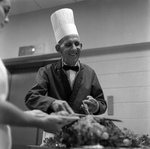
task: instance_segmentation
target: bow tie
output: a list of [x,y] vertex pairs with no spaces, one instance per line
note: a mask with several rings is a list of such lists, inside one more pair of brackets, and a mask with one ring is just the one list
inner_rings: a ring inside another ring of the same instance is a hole
[[72,66],[64,65],[63,68],[65,71],[69,70],[78,71],[79,69],[79,67],[77,66]]

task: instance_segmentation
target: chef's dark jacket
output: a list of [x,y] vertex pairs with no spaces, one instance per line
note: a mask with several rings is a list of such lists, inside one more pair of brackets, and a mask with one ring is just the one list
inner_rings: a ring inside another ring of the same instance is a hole
[[62,67],[62,59],[57,62],[52,64],[49,64],[45,66],[40,68],[38,72],[36,77],[34,86],[29,91],[26,96],[25,99],[25,103],[28,108],[32,110],[33,109],[39,109],[47,113],[49,113],[54,112],[52,108],[51,107],[52,102],[56,100],[64,100],[68,102],[68,103],[74,111],[76,113],[84,113],[83,109],[81,107],[82,102],[86,97],[86,96],[90,95],[98,101],[99,105],[99,110],[95,113],[93,114],[102,114],[106,111],[107,107],[107,104],[104,98],[104,95],[98,79],[93,69],[88,66],[84,64],[80,63],[80,69],[78,74],[75,79],[73,88],[72,91],[67,77]]

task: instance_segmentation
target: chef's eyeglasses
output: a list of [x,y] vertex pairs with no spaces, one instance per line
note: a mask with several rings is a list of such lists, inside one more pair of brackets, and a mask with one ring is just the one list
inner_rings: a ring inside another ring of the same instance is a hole
[[81,46],[81,42],[77,41],[72,41],[74,42],[69,41],[67,42],[66,42],[60,45],[62,47],[70,48],[74,46],[76,47]]

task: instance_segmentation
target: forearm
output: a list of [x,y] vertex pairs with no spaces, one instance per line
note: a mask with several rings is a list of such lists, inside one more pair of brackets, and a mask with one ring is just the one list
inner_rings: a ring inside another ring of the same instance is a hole
[[30,126],[31,127],[35,127],[41,124],[38,124],[39,120],[35,117],[31,115],[25,113],[20,109],[12,104],[8,102],[2,101],[0,101],[0,123],[2,124],[14,126],[19,126],[26,127]]
[[93,114],[96,114],[94,115],[102,114],[106,112],[107,106],[106,102],[100,101],[98,101],[99,105],[99,108],[97,112]]
[[93,98],[94,98],[98,101],[99,105],[99,109],[98,110],[95,114],[101,114],[105,113],[105,112],[107,108],[107,103],[105,99],[104,94],[98,79],[96,75],[96,73],[93,80],[92,90],[92,94]]
[[48,109],[49,109],[53,101],[57,99],[55,99],[46,95],[41,95],[37,92],[31,91],[26,95],[25,99],[25,103],[27,107],[31,110],[36,109],[42,110],[44,112],[48,113]]
[[99,108],[97,112],[94,114],[98,115],[96,114],[102,114],[106,112],[107,107],[107,103],[104,97],[103,91],[101,89],[101,94],[99,94],[94,98],[98,101],[99,107]]

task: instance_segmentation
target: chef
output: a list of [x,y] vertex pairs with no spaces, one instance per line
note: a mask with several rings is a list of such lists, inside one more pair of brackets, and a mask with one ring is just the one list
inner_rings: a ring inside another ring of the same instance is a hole
[[96,74],[92,68],[85,64],[81,63],[79,59],[82,49],[82,45],[80,37],[75,24],[73,11],[67,7],[62,9],[58,10],[51,15],[51,21],[56,41],[56,45],[55,48],[57,52],[62,56],[56,63],[50,64],[40,68],[35,79],[35,83],[32,87],[28,92],[25,98],[25,102],[26,106],[30,109],[39,109],[47,113],[62,111],[66,111],[71,114],[76,113],[84,113],[85,115],[85,111],[82,107],[83,102],[87,107],[87,111],[91,114],[97,115],[98,114],[102,114],[106,111],[107,107],[106,102],[104,98],[104,94]]

